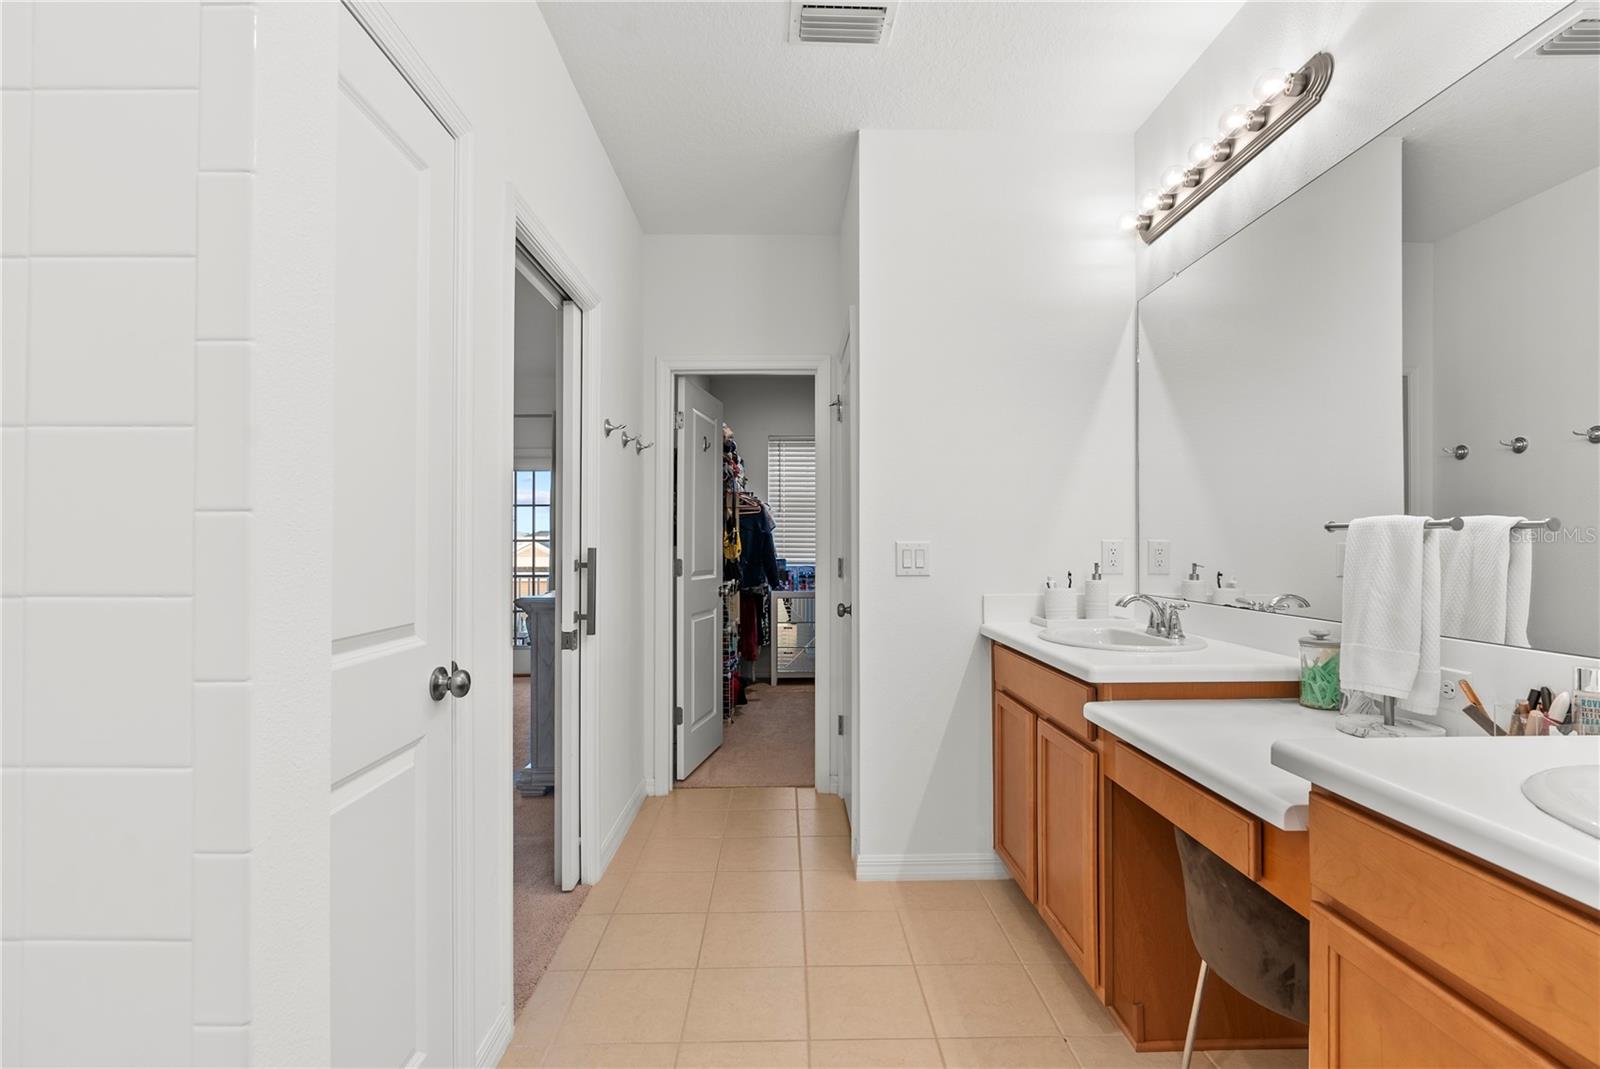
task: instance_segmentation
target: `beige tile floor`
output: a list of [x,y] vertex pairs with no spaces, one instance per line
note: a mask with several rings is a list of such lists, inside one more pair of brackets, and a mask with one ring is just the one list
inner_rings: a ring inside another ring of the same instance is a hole
[[[605,877],[593,888],[520,1017],[502,1066],[738,1067],[746,1069],[797,1067],[1158,1067],[1178,1065],[1177,1054],[1136,1055],[1011,881],[865,883],[854,880],[845,814],[838,798],[802,788],[686,789],[648,800]],[[1196,1069],[1304,1069],[1305,1051],[1219,1052],[1196,1057]]]

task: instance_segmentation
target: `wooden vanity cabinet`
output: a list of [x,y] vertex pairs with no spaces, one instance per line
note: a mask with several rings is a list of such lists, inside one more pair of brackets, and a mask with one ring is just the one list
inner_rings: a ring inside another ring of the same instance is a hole
[[1318,790],[1311,801],[1312,979],[1310,1046],[1311,1066],[1407,1069],[1418,1067],[1600,1065],[1600,913],[1545,891],[1460,852]]
[[1040,916],[1090,985],[1099,987],[1098,877],[1099,825],[1098,817],[1099,755],[1095,749],[1040,718],[1037,731],[1037,896],[1035,904]]
[[994,792],[994,841],[996,850],[1025,896],[1033,903],[1037,898],[1036,869],[1036,783],[1035,758],[1037,744],[1038,718],[1032,710],[997,690],[994,696],[993,732]]

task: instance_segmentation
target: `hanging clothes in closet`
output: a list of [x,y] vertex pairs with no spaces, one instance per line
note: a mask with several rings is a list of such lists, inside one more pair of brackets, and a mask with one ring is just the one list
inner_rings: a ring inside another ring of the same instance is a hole
[[723,425],[724,553],[724,579],[736,581],[740,592],[737,646],[741,661],[751,666],[772,641],[772,625],[770,617],[770,590],[782,584],[773,534],[776,524],[771,511],[759,497],[748,489],[744,464],[731,428]]

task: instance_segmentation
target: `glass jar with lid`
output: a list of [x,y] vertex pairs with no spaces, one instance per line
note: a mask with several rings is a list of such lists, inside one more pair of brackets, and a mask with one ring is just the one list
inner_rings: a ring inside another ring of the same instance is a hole
[[1336,710],[1340,707],[1341,697],[1339,664],[1340,644],[1338,640],[1329,637],[1330,633],[1327,629],[1313,629],[1299,641],[1300,685],[1300,705],[1321,710]]

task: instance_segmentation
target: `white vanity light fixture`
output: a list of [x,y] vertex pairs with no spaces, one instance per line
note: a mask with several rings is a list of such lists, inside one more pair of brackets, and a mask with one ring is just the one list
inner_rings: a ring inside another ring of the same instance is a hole
[[1132,223],[1124,221],[1122,229],[1137,233],[1146,244],[1151,243],[1321,101],[1332,76],[1333,60],[1329,53],[1319,52],[1292,74],[1276,69],[1263,73],[1252,86],[1253,105],[1234,105],[1223,114],[1218,122],[1219,137],[1198,140],[1188,151],[1187,165],[1168,168],[1162,175],[1162,188],[1144,193]]

